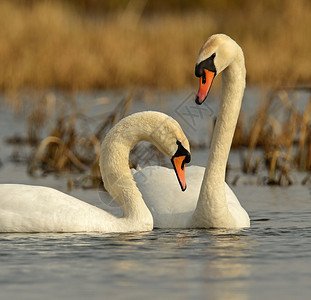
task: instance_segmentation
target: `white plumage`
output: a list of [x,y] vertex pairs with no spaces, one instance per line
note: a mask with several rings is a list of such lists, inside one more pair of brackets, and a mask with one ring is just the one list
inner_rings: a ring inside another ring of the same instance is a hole
[[[184,147],[184,151],[189,151],[189,143],[178,123],[167,115],[156,112],[144,112],[134,114],[120,121],[107,135],[102,145],[100,163],[101,172],[106,189],[122,208],[123,216],[117,217],[108,212],[54,189],[46,187],[15,184],[0,184],[0,232],[89,232],[93,231],[102,232],[120,232],[145,231],[153,229],[153,218],[143,199],[141,194],[137,187],[128,164],[130,150],[141,140],[147,140],[155,143],[159,150],[169,157],[173,157],[179,148],[177,141]],[[174,186],[180,189],[174,170],[170,169],[175,178]]]
[[[142,193],[146,203],[154,217],[154,226],[161,228],[241,228],[250,226],[249,216],[240,204],[236,196],[225,182],[225,170],[245,88],[245,77],[246,73],[243,53],[238,44],[229,37],[223,34],[217,34],[210,37],[203,45],[199,53],[196,68],[196,75],[200,77],[200,87],[196,102],[201,103],[205,100],[214,77],[222,72],[222,98],[213,136],[206,168],[190,166],[186,168],[187,189],[183,194],[172,185],[173,176],[164,170],[155,173],[147,168],[134,176]],[[153,183],[157,181],[156,185],[150,183],[146,178],[152,178]],[[206,76],[211,76],[209,80]],[[203,75],[207,78],[202,79]]]

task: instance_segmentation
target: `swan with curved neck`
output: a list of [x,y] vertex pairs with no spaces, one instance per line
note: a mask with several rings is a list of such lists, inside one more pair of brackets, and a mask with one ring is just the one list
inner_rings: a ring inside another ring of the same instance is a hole
[[128,165],[129,154],[131,149],[141,140],[151,141],[161,152],[170,157],[181,187],[184,191],[186,187],[184,172],[186,163],[190,161],[189,143],[178,123],[173,119],[162,113],[154,112],[143,112],[134,114],[122,120],[111,129],[102,144],[100,162],[100,168],[105,187],[123,209],[123,216],[119,218],[101,209],[68,195],[48,187],[11,184],[0,184],[0,232],[116,232],[147,231],[153,229],[153,218],[143,199],[141,194],[136,185]]
[[225,174],[228,157],[240,109],[245,87],[245,78],[246,74],[243,51],[238,44],[229,37],[223,34],[217,34],[210,37],[203,45],[199,53],[195,69],[195,75],[200,78],[200,85],[196,100],[196,104],[202,104],[206,99],[214,77],[222,73],[222,93],[219,111],[214,131],[206,168],[191,166],[187,168],[187,175],[188,189],[183,195],[175,189],[175,198],[160,196],[163,202],[157,203],[153,201],[146,185],[141,189],[149,208],[154,214],[154,222],[156,227],[197,228],[241,228],[250,226],[249,217],[230,188],[225,184]]

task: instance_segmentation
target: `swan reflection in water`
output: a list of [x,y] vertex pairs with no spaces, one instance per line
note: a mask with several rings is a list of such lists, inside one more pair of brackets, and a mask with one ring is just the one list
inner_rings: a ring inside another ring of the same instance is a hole
[[187,299],[193,298],[208,299],[248,299],[249,278],[251,274],[251,267],[247,262],[246,257],[254,245],[242,231],[232,230],[200,230],[196,229],[180,230],[169,230],[159,229],[152,232],[114,235],[109,238],[109,244],[114,248],[107,249],[111,263],[109,269],[113,270],[111,276],[118,274],[118,280],[114,283],[119,287],[125,287],[131,290],[131,295],[137,296],[149,289],[152,295],[156,295],[160,298],[172,293],[174,298]]
[[[215,229],[214,230],[198,232],[198,237],[200,241],[200,246],[196,246],[191,234],[184,234],[179,243],[180,247],[184,247],[189,249],[189,247],[198,249],[189,260],[182,261],[184,272],[185,280],[192,283],[192,292],[198,295],[206,295],[206,297],[213,299],[248,299],[248,279],[251,274],[251,267],[245,259],[252,247],[252,243],[245,238],[243,232],[237,230]],[[207,235],[204,239],[202,243],[202,236]],[[199,292],[194,290],[199,288]],[[196,284],[197,280],[200,284]]]

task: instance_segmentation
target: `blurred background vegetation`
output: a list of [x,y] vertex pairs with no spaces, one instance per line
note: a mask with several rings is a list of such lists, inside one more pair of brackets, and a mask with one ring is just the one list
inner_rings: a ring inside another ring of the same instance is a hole
[[213,33],[227,33],[243,47],[246,58],[248,84],[272,86],[306,84],[311,82],[311,41],[310,37],[311,19],[311,1],[305,0],[259,0],[255,1],[241,0],[217,0],[183,1],[171,0],[162,1],[150,0],[121,0],[117,1],[83,0],[52,1],[38,0],[10,1],[0,0],[0,89],[5,92],[13,90],[54,88],[67,90],[125,88],[139,86],[173,90],[184,89],[197,84],[197,80],[194,75],[194,67],[199,49],[204,41]]
[[[209,36],[215,33],[226,33],[240,44],[245,54],[248,87],[253,85],[259,90],[269,92],[258,99],[258,109],[250,109],[251,116],[246,118],[241,112],[232,146],[241,150],[241,169],[243,173],[259,174],[263,168],[269,172],[260,182],[271,184],[288,185],[294,182],[291,173],[293,169],[310,172],[302,184],[311,180],[311,71],[311,41],[310,37],[311,19],[311,0],[196,0],[168,0],[164,1],[150,0],[0,0],[0,89],[8,105],[27,116],[26,137],[13,136],[6,140],[15,147],[12,156],[13,161],[26,161],[30,175],[78,171],[87,174],[82,180],[83,187],[97,186],[100,181],[98,165],[100,143],[109,129],[120,119],[130,112],[131,103],[138,99],[146,99],[146,95],[163,91],[167,95],[190,90],[194,93],[197,88],[198,80],[194,75],[195,64],[200,47]],[[111,90],[115,93],[124,95],[122,102],[116,95],[87,101],[80,109],[77,105],[77,95],[84,90],[86,94],[102,90]],[[297,99],[302,92],[307,94],[308,100],[302,109]],[[30,154],[21,159],[21,149],[25,144],[31,147]],[[94,106],[99,115],[91,117],[87,114]],[[193,149],[203,147],[190,140]],[[259,154],[255,151],[259,148],[263,149]],[[219,85],[220,81],[216,80],[214,85]],[[114,110],[108,103],[115,105]]]

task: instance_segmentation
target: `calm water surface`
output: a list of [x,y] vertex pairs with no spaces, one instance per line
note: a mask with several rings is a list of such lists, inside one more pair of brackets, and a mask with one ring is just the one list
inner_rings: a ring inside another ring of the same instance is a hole
[[[288,188],[280,188],[251,185],[245,185],[241,179],[233,189],[251,217],[251,228],[239,231],[225,230],[156,230],[144,233],[114,234],[0,234],[0,299],[151,299],[311,299],[311,187],[298,184]],[[0,171],[0,182],[14,182],[46,185],[66,191],[66,180],[50,178],[27,178],[24,166],[17,166],[10,163],[8,157],[11,150],[1,144],[1,158],[3,165]],[[0,137],[23,131],[20,120],[12,118],[2,110],[0,122],[1,128]],[[88,191],[76,190],[71,194],[97,206],[101,206],[97,191]],[[204,162],[192,155],[194,164]],[[12,120],[15,126],[7,126]]]
[[70,299],[146,299],[161,299],[165,298],[184,299],[309,299],[311,292],[311,233],[310,218],[311,214],[310,195],[307,188],[295,187],[286,190],[278,188],[252,187],[239,186],[235,191],[251,216],[252,221],[251,228],[239,231],[225,230],[154,230],[154,232],[122,234],[0,234],[0,299],[55,299],[55,297]]

